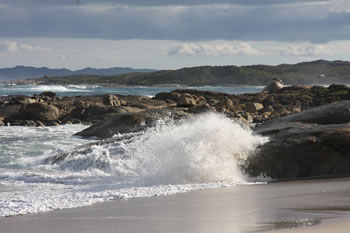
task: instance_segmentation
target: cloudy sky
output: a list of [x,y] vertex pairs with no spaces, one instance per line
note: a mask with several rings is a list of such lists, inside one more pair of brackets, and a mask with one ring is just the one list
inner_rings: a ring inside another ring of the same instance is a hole
[[236,65],[293,63],[317,59],[340,60],[350,60],[350,0],[180,0],[0,0],[0,67],[11,67],[17,65],[46,66],[54,68],[63,67],[74,69],[86,67],[107,67],[118,66],[139,68],[171,69],[201,65]]

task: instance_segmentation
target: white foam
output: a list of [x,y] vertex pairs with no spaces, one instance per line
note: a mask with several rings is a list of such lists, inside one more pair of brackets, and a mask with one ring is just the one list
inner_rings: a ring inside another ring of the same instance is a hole
[[[88,145],[72,150],[72,146],[64,144],[69,141],[74,145],[81,145],[81,139],[69,137],[63,128],[32,128],[25,132],[23,138],[27,134],[35,135],[51,145],[47,148],[43,146],[42,151],[38,150],[38,155],[27,156],[22,151],[22,157],[13,160],[12,166],[6,168],[0,168],[0,185],[11,187],[0,193],[0,216],[34,213],[56,209],[71,208],[88,205],[98,202],[122,198],[129,198],[146,197],[158,195],[166,195],[200,189],[224,187],[245,184],[249,184],[249,179],[238,169],[259,144],[266,142],[266,138],[254,135],[250,130],[243,128],[222,115],[211,113],[194,117],[184,121],[180,124],[176,124],[171,120],[159,120],[157,126],[131,138],[120,140],[122,136],[116,136],[114,142],[102,145]],[[51,165],[43,162],[46,157],[53,151],[52,146],[55,142],[59,142],[56,147],[63,147],[69,153],[63,154],[66,158],[59,163]],[[79,126],[75,129],[65,128],[70,133],[78,131]],[[17,149],[15,141],[13,150]],[[21,130],[26,131],[27,127]]]

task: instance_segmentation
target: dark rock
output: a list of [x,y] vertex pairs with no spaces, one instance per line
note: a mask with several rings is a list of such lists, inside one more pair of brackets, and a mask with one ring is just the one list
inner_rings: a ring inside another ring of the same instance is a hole
[[350,100],[344,100],[338,102],[326,105],[321,106],[307,110],[302,111],[302,112],[291,115],[281,118],[275,119],[264,124],[268,125],[274,124],[282,122],[300,122],[307,123],[330,124],[337,124],[346,123],[350,122]]
[[175,102],[177,102],[179,99],[181,95],[182,94],[180,94],[176,92],[161,92],[157,94],[156,94],[154,98],[154,99],[161,100],[171,100]]
[[49,91],[45,91],[47,92],[43,92],[38,95],[41,97],[48,97],[52,99],[55,98],[56,94],[56,93]]
[[250,158],[246,168],[248,173],[254,176],[263,174],[269,177],[278,179],[285,178],[296,178],[313,176],[334,175],[350,175],[350,124],[324,125],[319,125],[307,123],[289,122],[282,123],[277,123],[267,128],[260,129],[257,127],[256,132],[265,135],[270,136],[270,141],[259,147],[257,153]]
[[314,176],[333,175],[350,175],[350,101],[342,101],[322,106],[284,117],[267,122],[259,126],[254,129],[255,133],[270,137],[269,142],[259,147],[257,153],[249,159],[247,169],[248,173],[254,176],[264,174],[273,178],[294,178]]
[[73,105],[74,107],[79,108],[88,108],[89,106],[89,104],[78,99],[76,99],[75,101],[74,99]]
[[49,121],[56,120],[60,117],[58,108],[52,105],[50,105],[39,103],[32,103],[34,104],[30,104],[24,105],[23,109],[18,112],[10,117],[11,119],[24,120],[32,120],[37,121],[35,120],[44,121]]
[[58,120],[54,120],[56,121],[51,121],[47,122],[46,126],[57,126],[61,125],[62,122]]
[[246,106],[246,110],[251,113],[254,113],[258,111],[263,109],[265,107],[260,103],[247,103]]
[[291,93],[301,90],[308,90],[312,87],[308,86],[300,85],[292,85],[294,86],[289,86],[281,88],[279,91],[279,93]]
[[142,130],[153,125],[157,119],[164,117],[172,117],[175,119],[180,119],[189,115],[181,111],[157,110],[150,110],[142,112],[134,113],[123,113],[115,114],[109,118],[101,121],[78,133],[76,135],[84,137],[89,137],[108,138],[118,133],[134,132]]
[[328,88],[328,90],[332,92],[343,91],[350,91],[350,87],[347,86],[342,84],[331,84]]
[[204,105],[199,105],[193,106],[190,108],[188,112],[196,114],[201,113],[209,112],[213,112],[217,111],[211,106],[207,104],[202,104]]

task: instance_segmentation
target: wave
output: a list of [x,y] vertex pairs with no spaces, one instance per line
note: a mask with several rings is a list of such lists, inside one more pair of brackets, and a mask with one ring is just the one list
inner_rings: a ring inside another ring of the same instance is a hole
[[[155,127],[148,129],[142,133],[126,135],[117,135],[110,140],[90,143],[54,156],[38,156],[25,160],[18,160],[24,168],[20,170],[8,169],[1,171],[0,184],[9,186],[20,187],[21,192],[0,192],[0,216],[41,212],[55,209],[79,207],[107,200],[125,198],[147,197],[157,195],[165,195],[199,189],[213,188],[247,184],[251,182],[250,178],[241,172],[240,168],[259,145],[265,143],[268,139],[253,134],[251,130],[244,128],[221,114],[207,113],[176,123],[171,119],[160,119]],[[37,186],[37,190],[31,190],[33,185]]]
[[51,91],[56,92],[91,92],[93,88],[97,88],[98,87],[94,87],[75,85],[70,85],[66,86],[60,85],[31,85],[27,86],[17,85],[16,86],[12,86],[2,87],[3,90],[20,93],[37,92]]

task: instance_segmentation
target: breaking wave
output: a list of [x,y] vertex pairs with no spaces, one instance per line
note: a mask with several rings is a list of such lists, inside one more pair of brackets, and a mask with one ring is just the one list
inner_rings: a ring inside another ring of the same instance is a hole
[[[249,130],[220,114],[208,113],[176,123],[170,119],[160,119],[155,128],[150,128],[141,133],[125,135],[116,135],[112,139],[102,142],[95,142],[85,145],[77,139],[76,149],[71,149],[53,156],[44,151],[41,154],[24,159],[18,157],[19,168],[1,168],[0,185],[12,187],[14,191],[0,192],[0,216],[40,212],[55,209],[79,207],[106,200],[125,198],[146,197],[156,195],[165,195],[199,189],[248,184],[250,179],[240,171],[240,167],[255,150],[257,146],[267,142],[266,138],[255,135]],[[30,188],[34,184],[38,188],[34,190]],[[54,130],[47,133],[55,134]],[[72,140],[68,136],[67,141]],[[20,193],[15,189],[21,189]]]

